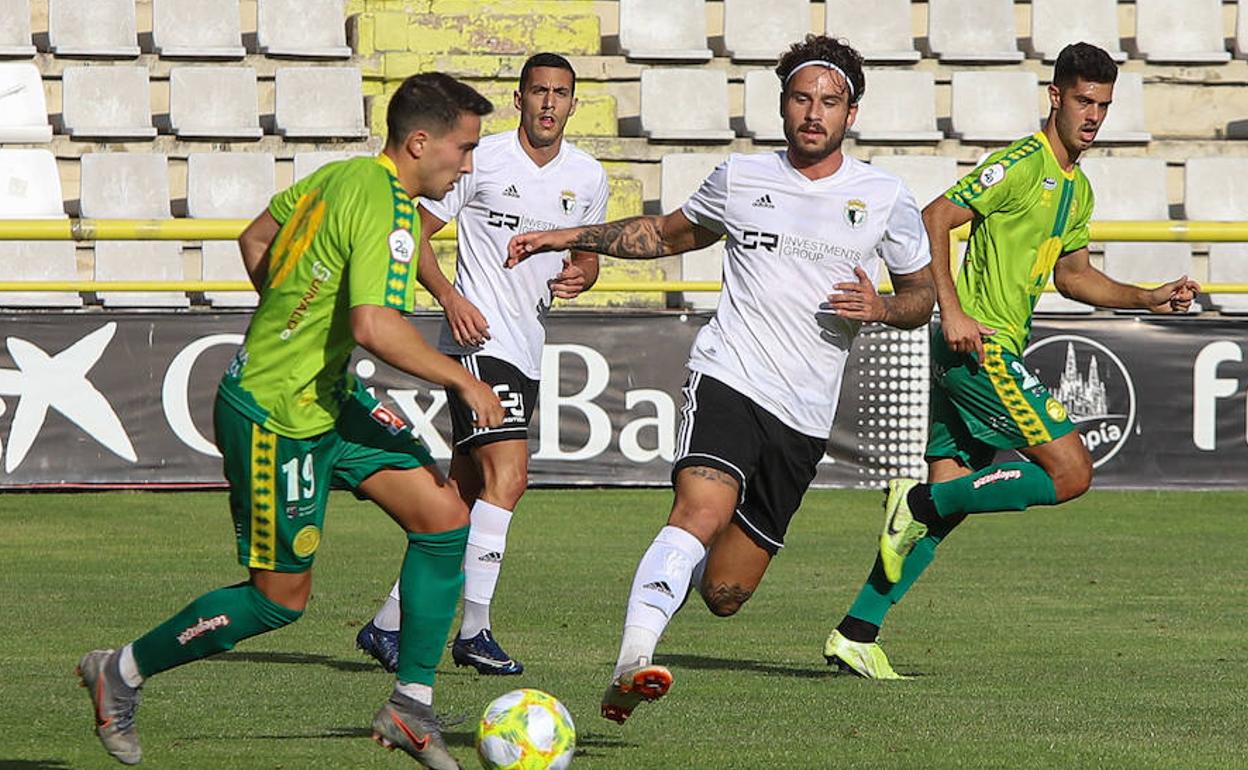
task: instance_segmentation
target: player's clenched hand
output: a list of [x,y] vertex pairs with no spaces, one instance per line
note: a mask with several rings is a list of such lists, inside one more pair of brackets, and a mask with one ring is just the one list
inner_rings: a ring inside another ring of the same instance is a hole
[[502,424],[504,413],[498,394],[488,385],[475,377],[471,377],[459,390],[459,395],[472,411],[474,426],[478,428],[497,427]]
[[882,321],[886,315],[886,309],[884,301],[878,294],[868,275],[859,265],[853,269],[858,281],[837,283],[832,287],[841,293],[828,294],[828,308],[838,316],[849,319],[863,321]]
[[1150,311],[1157,313],[1187,313],[1201,288],[1197,282],[1190,280],[1186,275],[1176,280],[1158,287],[1150,292]]
[[504,266],[508,268],[513,267],[533,254],[550,251],[561,251],[568,247],[566,236],[562,235],[563,231],[539,231],[522,233],[512,237],[508,244],[508,253]]
[[460,346],[467,347],[481,346],[489,338],[488,323],[482,313],[469,301],[456,291],[444,305],[444,311],[453,337]]
[[941,324],[942,333],[949,349],[954,352],[973,355],[978,363],[984,360],[983,338],[995,335],[996,330],[982,324],[963,312],[957,311],[946,312],[942,309]]
[[583,269],[579,266],[571,262],[570,258],[564,258],[562,271],[550,281],[549,286],[554,297],[562,299],[573,299],[584,291],[587,283],[587,279]]

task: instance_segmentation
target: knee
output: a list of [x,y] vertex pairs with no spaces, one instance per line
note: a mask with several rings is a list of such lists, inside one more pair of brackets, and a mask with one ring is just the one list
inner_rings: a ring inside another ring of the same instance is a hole
[[719,617],[729,617],[736,614],[742,606],[752,595],[752,590],[736,585],[721,584],[703,588],[702,595],[705,603],[711,613]]

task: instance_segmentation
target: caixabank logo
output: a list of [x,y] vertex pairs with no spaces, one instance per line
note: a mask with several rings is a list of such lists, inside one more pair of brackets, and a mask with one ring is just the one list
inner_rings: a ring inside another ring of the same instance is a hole
[[1024,353],[1025,365],[1049,390],[1053,398],[1047,408],[1053,418],[1058,420],[1064,411],[1080,431],[1082,439],[1092,456],[1094,468],[1099,468],[1117,455],[1135,431],[1137,410],[1136,392],[1130,372],[1120,358],[1109,348],[1101,343],[1083,336],[1059,334],[1047,337],[1032,344]]

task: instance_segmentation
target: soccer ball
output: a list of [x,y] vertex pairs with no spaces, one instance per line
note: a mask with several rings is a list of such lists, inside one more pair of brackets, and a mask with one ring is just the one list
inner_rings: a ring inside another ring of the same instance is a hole
[[575,728],[568,710],[553,696],[535,689],[517,689],[500,696],[488,705],[478,725],[476,741],[478,755],[485,770],[565,770],[571,763],[575,749]]

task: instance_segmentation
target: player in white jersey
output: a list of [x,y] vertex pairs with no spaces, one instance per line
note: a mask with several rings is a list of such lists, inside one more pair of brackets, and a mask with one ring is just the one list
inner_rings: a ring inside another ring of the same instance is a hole
[[[509,247],[509,264],[550,249],[581,248],[627,258],[654,258],[701,248],[727,236],[722,292],[715,316],[694,340],[673,478],[675,501],[667,523],[643,556],[633,579],[618,662],[602,703],[602,716],[622,723],[640,702],[661,697],[672,684],[669,670],[651,663],[657,640],[693,584],[715,615],[730,616],[751,596],[776,552],[824,453],[850,348],[861,323],[874,321],[911,329],[929,320],[934,300],[928,243],[915,200],[897,178],[843,154],[840,146],[865,87],[861,57],[849,46],[824,36],[810,36],[784,54],[776,71],[783,84],[780,105],[788,147],[783,152],[729,156],[681,209],[663,216],[638,217],[599,226],[516,236]],[[882,298],[875,289],[886,268],[896,294]]]
[[[443,201],[420,200],[421,238],[418,278],[445,309],[438,350],[459,359],[468,370],[495,388],[506,413],[501,427],[476,429],[471,408],[453,392],[448,392],[454,448],[450,474],[471,511],[465,570],[463,622],[451,651],[457,665],[471,665],[483,674],[520,674],[524,666],[505,653],[492,634],[489,609],[500,572],[511,515],[527,486],[528,426],[537,400],[547,313],[554,298],[571,299],[592,286],[598,275],[598,255],[589,251],[544,252],[517,269],[504,269],[508,241],[515,233],[603,223],[608,199],[607,177],[601,163],[563,139],[565,126],[576,105],[574,68],[563,56],[542,52],[526,60],[514,98],[521,115],[519,129],[485,137],[474,153],[474,171],[463,176]],[[390,669],[397,661],[398,583],[381,609],[357,636],[357,645]],[[458,259],[454,286],[445,278],[428,240],[450,220],[457,219]]]

